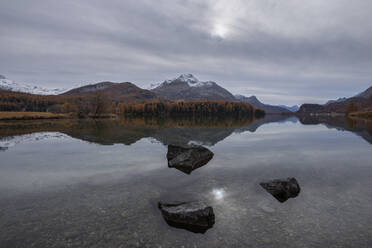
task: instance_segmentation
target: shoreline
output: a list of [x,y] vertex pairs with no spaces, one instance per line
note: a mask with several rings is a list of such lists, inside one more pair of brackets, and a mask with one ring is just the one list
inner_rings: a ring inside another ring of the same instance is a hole
[[61,114],[46,112],[0,112],[0,121],[17,120],[38,120],[47,119],[45,120],[52,119],[66,119],[71,118],[71,116],[67,114]]
[[75,115],[71,113],[64,114],[60,113],[42,112],[0,112],[0,121],[15,121],[36,120],[48,120],[69,119],[101,119],[116,118],[119,116],[115,114],[104,114],[97,116],[90,115],[84,118],[79,118]]

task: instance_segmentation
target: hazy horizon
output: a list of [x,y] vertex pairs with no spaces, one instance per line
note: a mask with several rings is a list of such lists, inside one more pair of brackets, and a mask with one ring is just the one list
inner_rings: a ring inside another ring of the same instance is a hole
[[195,1],[121,1],[71,1],[56,2],[38,0],[32,1],[21,1],[2,0],[0,4],[0,55],[0,74],[14,81],[51,88],[68,88],[85,83],[90,84],[102,81],[131,82],[142,88],[177,77],[181,74],[190,73],[203,81],[214,81],[234,94],[255,95],[264,103],[292,105],[306,103],[324,103],[328,100],[352,96],[372,86],[372,18],[369,13],[372,8],[372,2],[339,0],[302,2],[292,0],[284,2],[271,0]]

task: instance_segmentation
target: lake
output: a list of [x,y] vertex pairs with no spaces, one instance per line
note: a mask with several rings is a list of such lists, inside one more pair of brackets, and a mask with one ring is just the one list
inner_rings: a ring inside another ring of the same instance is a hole
[[[154,119],[82,121],[65,120],[45,121],[3,122],[0,127],[0,247],[372,247],[372,124],[365,121],[358,121],[336,117],[302,117],[268,116],[259,120],[224,120],[216,119],[158,120]],[[215,215],[215,224],[202,234],[168,225],[158,207],[158,201],[202,201],[212,207]],[[214,153],[213,158],[205,165],[194,170],[189,174],[175,168],[169,168],[166,155],[169,145],[184,145],[188,144],[202,145]],[[279,201],[261,186],[261,182],[290,177],[296,179],[301,189],[298,195],[283,202]]]

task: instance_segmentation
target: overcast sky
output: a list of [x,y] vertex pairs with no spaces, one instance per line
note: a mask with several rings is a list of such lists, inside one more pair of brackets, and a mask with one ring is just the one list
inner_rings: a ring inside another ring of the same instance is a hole
[[207,0],[109,0],[0,0],[0,74],[16,81],[48,87],[69,87],[83,83],[93,83],[101,81],[132,82],[142,87],[176,77],[182,73],[191,73],[201,80],[213,80],[234,93],[256,96],[266,103],[281,104],[300,104],[306,102],[322,103],[330,99],[353,95],[372,85],[372,1],[368,0]]

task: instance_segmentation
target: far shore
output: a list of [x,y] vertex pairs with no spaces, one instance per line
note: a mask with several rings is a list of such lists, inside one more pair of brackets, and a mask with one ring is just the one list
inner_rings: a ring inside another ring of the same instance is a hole
[[[75,115],[71,113],[61,113],[41,112],[0,112],[0,121],[13,120],[41,120],[46,119],[44,120],[59,119],[77,119],[76,115]],[[118,116],[115,114],[101,114],[103,115],[95,116],[89,116],[87,117],[96,118],[115,118]]]
[[362,111],[358,112],[354,112],[349,114],[349,117],[354,118],[363,119],[372,120],[372,111]]
[[[41,112],[0,112],[0,121],[15,120],[41,120],[46,119],[44,120],[61,119],[80,119],[73,113],[63,113]],[[353,119],[372,120],[372,111],[363,111],[359,112],[354,112],[344,116],[349,117]],[[102,114],[95,116],[90,114],[85,118],[101,118],[99,119],[106,118],[118,118],[117,114],[108,113],[106,114]],[[340,114],[319,113],[315,115],[319,115],[340,116]]]
[[44,119],[65,119],[70,118],[70,115],[66,114],[61,114],[46,112],[0,112],[0,120],[25,120]]

